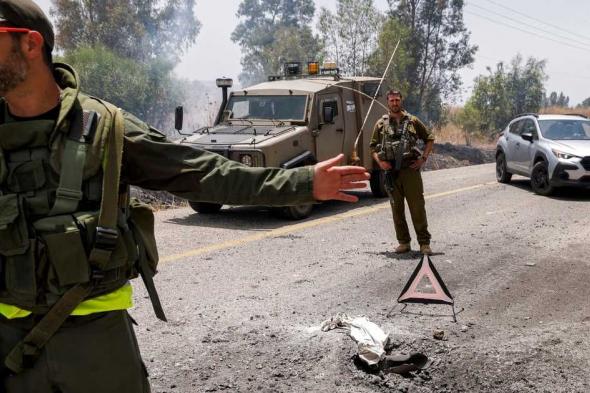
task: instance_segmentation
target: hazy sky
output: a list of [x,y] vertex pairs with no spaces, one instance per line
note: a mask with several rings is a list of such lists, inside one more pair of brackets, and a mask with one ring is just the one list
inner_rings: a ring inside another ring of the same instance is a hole
[[[518,52],[525,57],[533,56],[538,59],[546,59],[549,79],[546,84],[547,91],[558,90],[570,96],[570,104],[576,104],[590,96],[590,0],[465,0],[465,23],[472,34],[471,42],[479,46],[472,69],[462,71],[465,92],[464,97],[468,96],[475,76],[486,72],[486,66],[493,66],[500,61],[509,62]],[[240,48],[230,40],[230,35],[238,22],[235,16],[240,0],[197,0],[196,13],[203,26],[196,43],[186,54],[175,70],[178,75],[189,79],[212,80],[221,76],[233,77],[235,81],[240,71]],[[334,10],[337,0],[316,0],[317,12],[321,6]],[[384,12],[387,8],[387,0],[374,0],[375,6]],[[44,10],[48,11],[51,0],[37,0]]]

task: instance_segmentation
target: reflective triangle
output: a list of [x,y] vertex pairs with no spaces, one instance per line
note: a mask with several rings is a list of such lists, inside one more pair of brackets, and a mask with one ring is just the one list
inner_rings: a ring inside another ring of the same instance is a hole
[[[398,298],[398,303],[435,303],[454,304],[453,298],[434,266],[432,262],[428,256],[424,255]],[[428,283],[426,292],[424,289],[423,282]]]

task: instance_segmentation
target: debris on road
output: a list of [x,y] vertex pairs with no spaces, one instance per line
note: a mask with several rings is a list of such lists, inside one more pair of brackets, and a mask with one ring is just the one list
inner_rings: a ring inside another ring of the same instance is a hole
[[358,317],[352,318],[344,313],[339,313],[328,320],[321,323],[321,330],[325,332],[330,330],[337,329],[349,330],[349,334],[354,341],[358,344],[358,354],[360,359],[370,366],[374,365],[380,362],[385,354],[385,347],[389,340],[389,334],[387,334],[378,326],[364,317]]
[[439,329],[435,329],[433,332],[433,338],[437,340],[443,340],[445,337],[445,333],[444,331]]
[[408,354],[402,353],[386,354],[386,347],[391,348],[390,341],[390,336],[383,331],[379,326],[369,320],[365,317],[358,317],[352,318],[343,313],[338,313],[333,317],[321,323],[321,330],[326,331],[337,329],[347,331],[350,336],[358,345],[358,359],[362,361],[363,368],[367,367],[369,371],[382,371],[386,373],[406,374],[412,371],[420,370],[426,368],[430,365],[430,361],[426,355],[416,352]]

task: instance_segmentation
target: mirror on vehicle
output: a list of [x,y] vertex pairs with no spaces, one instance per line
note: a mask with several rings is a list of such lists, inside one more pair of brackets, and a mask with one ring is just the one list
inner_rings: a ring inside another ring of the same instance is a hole
[[179,131],[182,130],[183,126],[183,106],[177,106],[175,110],[175,129]]
[[324,106],[323,109],[323,115],[324,123],[330,124],[334,122],[334,108],[331,106]]
[[531,142],[533,141],[533,137],[532,133],[528,132],[521,134],[521,136],[523,139],[528,141]]

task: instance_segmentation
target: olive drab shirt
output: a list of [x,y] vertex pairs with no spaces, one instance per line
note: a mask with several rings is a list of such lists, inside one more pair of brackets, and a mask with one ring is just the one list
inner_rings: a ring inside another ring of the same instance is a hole
[[[165,136],[130,114],[123,111],[125,132],[121,173],[121,186],[133,185],[152,190],[164,190],[189,200],[227,204],[280,206],[313,203],[313,167],[306,167],[289,170],[274,168],[250,168],[216,154],[189,146],[169,142]],[[55,64],[55,79],[62,90],[61,105],[56,121],[57,130],[73,107],[88,98],[80,92],[78,76],[72,68],[64,64]],[[132,292],[130,284],[126,284],[113,292],[83,301],[71,315],[85,315],[98,312],[126,309],[132,306]],[[26,317],[31,312],[9,304],[0,303],[0,315],[9,318]],[[2,146],[2,140],[0,135],[0,154],[3,150],[9,150],[11,146]],[[0,110],[6,111],[6,103],[0,98]],[[52,155],[59,154],[59,151],[52,151]],[[100,164],[102,158],[95,160]],[[54,169],[59,173],[59,168]]]
[[395,119],[387,115],[382,116],[376,123],[373,129],[370,145],[371,152],[378,152],[378,148],[377,145],[381,145],[383,138],[383,133],[385,128],[388,124],[392,126],[394,130],[399,131],[401,126],[405,120],[409,121],[408,127],[407,129],[409,133],[414,135],[415,139],[420,139],[426,142],[435,140],[435,136],[417,117],[403,110],[399,125]]

